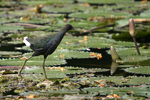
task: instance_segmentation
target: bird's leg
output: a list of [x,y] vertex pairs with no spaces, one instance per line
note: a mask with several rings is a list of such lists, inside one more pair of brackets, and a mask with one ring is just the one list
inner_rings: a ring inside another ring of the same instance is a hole
[[46,81],[47,79],[47,78],[45,70],[45,59],[47,58],[44,58],[43,64],[43,68],[45,79]]
[[22,66],[18,72],[18,77],[19,75],[22,79],[21,72],[24,66],[28,59],[29,61],[29,59],[33,57],[31,56],[28,58],[26,58]]

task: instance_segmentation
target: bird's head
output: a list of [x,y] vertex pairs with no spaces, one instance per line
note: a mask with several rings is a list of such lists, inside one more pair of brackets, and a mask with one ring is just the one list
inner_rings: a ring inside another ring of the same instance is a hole
[[75,30],[75,29],[72,25],[68,24],[67,24],[61,29],[64,30],[68,31],[71,30]]

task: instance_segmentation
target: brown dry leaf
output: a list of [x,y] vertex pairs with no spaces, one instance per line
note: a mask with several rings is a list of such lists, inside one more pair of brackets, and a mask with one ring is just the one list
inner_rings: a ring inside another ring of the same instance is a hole
[[95,53],[91,53],[90,56],[96,56],[96,54]]
[[93,17],[90,17],[86,20],[88,21],[92,21],[93,19]]
[[87,41],[87,36],[84,36],[84,40]]
[[116,60],[117,64],[119,62],[123,63],[123,61]]
[[134,92],[133,91],[130,91],[126,93],[131,95],[132,94],[133,96]]
[[142,0],[141,3],[147,3],[147,0]]
[[21,57],[23,58],[19,58],[22,59],[26,59],[26,57]]
[[100,54],[98,54],[97,57],[98,61],[101,57],[102,59],[102,55]]
[[113,96],[111,95],[107,95],[108,98],[113,98]]
[[73,43],[66,42],[66,44],[71,44]]
[[114,97],[118,98],[119,96],[117,94],[113,94]]
[[33,98],[34,98],[34,94],[32,94],[28,96],[25,97],[30,99]]
[[134,60],[134,58],[130,58],[130,60]]
[[63,18],[63,22],[67,22],[67,19],[65,18]]
[[149,22],[150,20],[150,19],[133,19],[135,23],[136,22]]
[[62,71],[64,71],[66,70],[62,67],[50,67],[52,68],[47,68],[47,70],[59,69]]
[[65,69],[63,68],[61,68],[61,71],[65,71]]
[[95,83],[99,83],[103,81],[107,81],[104,79],[100,79],[102,80],[94,80]]
[[84,6],[89,6],[89,4],[87,3],[85,3]]
[[64,59],[65,57],[65,55],[63,54],[59,56],[61,57],[60,58]]
[[98,86],[103,87],[105,86],[105,84],[101,84]]
[[47,70],[51,70],[55,67],[49,67],[51,68],[47,68]]

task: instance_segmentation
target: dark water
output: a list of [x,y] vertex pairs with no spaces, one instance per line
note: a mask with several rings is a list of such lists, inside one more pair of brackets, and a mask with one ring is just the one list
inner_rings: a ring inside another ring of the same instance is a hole
[[[72,66],[86,68],[100,68],[109,69],[111,70],[112,59],[110,53],[109,55],[106,51],[110,49],[108,48],[102,49],[90,48],[90,51],[93,52],[100,53],[102,54],[102,58],[98,60],[96,59],[98,58],[94,58],[80,59],[66,59],[67,64],[63,65],[64,66]],[[126,72],[121,68],[116,68],[115,72],[111,75],[111,72],[110,71],[102,72],[97,72],[96,75],[108,76],[112,75],[110,76],[126,76],[133,75]]]
[[[96,75],[110,76],[111,74],[111,66],[112,62],[111,55],[106,52],[106,51],[110,49],[108,48],[104,48],[100,49],[94,48],[90,48],[90,51],[91,52],[99,53],[102,54],[102,58],[98,60],[96,59],[98,58],[93,58],[77,59],[76,58],[70,59],[66,59],[66,61],[67,63],[63,65],[60,66],[72,66],[76,67],[89,68],[99,68],[110,69],[110,71],[103,72],[99,72],[99,74],[97,71]],[[19,47],[21,47],[25,44],[8,44],[6,45],[1,45],[0,50],[1,51],[18,51],[24,53],[28,52],[28,51],[20,49],[21,50],[17,50],[14,48]],[[125,76],[134,75],[129,73],[128,73],[123,70],[123,68],[116,68],[116,69],[112,75],[115,76]],[[146,64],[150,61],[148,60],[146,61],[140,62],[141,65]],[[137,64],[135,63],[132,64],[133,66]],[[85,52],[89,52],[89,51],[85,51]]]

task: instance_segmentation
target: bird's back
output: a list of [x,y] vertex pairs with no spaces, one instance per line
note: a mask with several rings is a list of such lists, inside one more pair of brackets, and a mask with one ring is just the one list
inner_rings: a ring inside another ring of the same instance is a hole
[[27,41],[31,44],[30,48],[34,51],[38,50],[42,50],[45,46],[46,48],[47,43],[54,38],[57,34],[52,34],[45,36],[36,38],[32,38],[31,40],[31,38],[27,38]]

